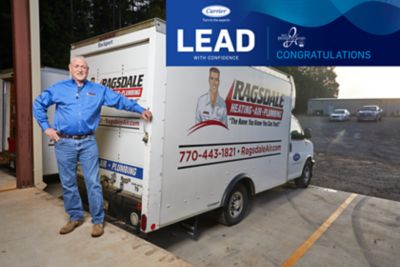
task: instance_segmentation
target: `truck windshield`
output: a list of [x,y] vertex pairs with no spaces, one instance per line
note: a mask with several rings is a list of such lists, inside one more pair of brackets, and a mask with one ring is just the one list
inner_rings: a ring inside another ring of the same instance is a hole
[[366,106],[368,107],[362,107],[361,110],[372,111],[378,110],[376,109],[378,108],[374,107],[369,106],[371,107]]
[[297,119],[293,116],[292,116],[291,120],[291,124],[290,129],[291,135],[301,135],[303,134],[303,130],[300,124]]

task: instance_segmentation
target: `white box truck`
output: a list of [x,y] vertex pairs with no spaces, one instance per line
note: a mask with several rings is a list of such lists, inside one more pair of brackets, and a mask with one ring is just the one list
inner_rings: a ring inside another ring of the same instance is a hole
[[[73,44],[70,56],[85,56],[89,64],[89,79],[101,83],[130,98],[137,99],[140,104],[153,112],[154,117],[151,123],[144,122],[139,115],[106,107],[102,109],[100,125],[96,133],[99,150],[101,174],[106,210],[113,216],[119,217],[146,233],[212,210],[220,209],[219,221],[227,225],[237,224],[246,216],[252,195],[294,180],[299,187],[306,187],[311,179],[313,163],[313,144],[308,140],[310,133],[303,130],[291,113],[295,96],[295,88],[293,80],[290,76],[266,67],[166,67],[166,45],[165,22],[154,19]],[[82,194],[86,190],[81,186]]]

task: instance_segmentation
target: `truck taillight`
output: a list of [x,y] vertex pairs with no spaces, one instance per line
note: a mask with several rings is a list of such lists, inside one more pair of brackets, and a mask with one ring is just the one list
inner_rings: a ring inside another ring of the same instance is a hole
[[142,214],[141,221],[141,230],[144,231],[146,230],[147,218],[148,217],[144,214]]

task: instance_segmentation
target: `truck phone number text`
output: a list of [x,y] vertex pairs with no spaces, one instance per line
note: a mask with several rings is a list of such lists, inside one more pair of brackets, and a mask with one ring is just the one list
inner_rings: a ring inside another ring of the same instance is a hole
[[192,167],[202,165],[213,164],[252,158],[271,156],[280,154],[282,149],[281,144],[281,140],[272,140],[274,141],[256,142],[237,143],[227,144],[219,144],[207,146],[201,145],[185,145],[179,146],[178,154],[178,169]]

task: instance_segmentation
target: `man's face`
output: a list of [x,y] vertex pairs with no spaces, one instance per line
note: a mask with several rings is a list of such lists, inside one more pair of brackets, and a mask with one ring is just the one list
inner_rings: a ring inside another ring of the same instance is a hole
[[87,78],[89,69],[87,65],[84,60],[78,59],[74,59],[69,66],[69,70],[71,75],[73,79],[81,82],[85,80]]
[[209,80],[210,92],[216,94],[214,93],[218,93],[219,81],[219,73],[215,72],[210,72],[209,76]]

